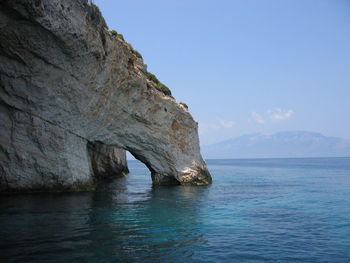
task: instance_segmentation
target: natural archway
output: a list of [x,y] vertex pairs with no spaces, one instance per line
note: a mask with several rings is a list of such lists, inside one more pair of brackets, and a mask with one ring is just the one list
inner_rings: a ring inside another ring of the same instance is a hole
[[[193,118],[184,104],[179,103],[167,93],[161,91],[155,77],[149,74],[142,58],[126,41],[108,31],[105,21],[96,7],[84,1],[63,0],[19,1],[3,0],[1,4],[0,15],[0,59],[0,118],[2,138],[0,144],[0,191],[34,190],[85,190],[94,188],[94,181],[91,175],[91,154],[85,145],[97,142],[101,143],[97,150],[110,152],[103,147],[114,147],[127,150],[148,167],[151,172],[154,184],[206,185],[211,183],[211,176],[200,153],[197,122]],[[94,173],[103,174],[116,168],[103,158],[93,157],[95,165]]]
[[144,164],[149,170],[151,174],[153,184],[160,185],[178,185],[181,183],[176,179],[174,174],[160,173],[157,171],[157,167],[156,165],[158,162],[151,161],[149,155],[144,156],[139,153],[133,152],[128,149],[128,150],[135,158],[136,159]]
[[107,145],[100,142],[89,142],[87,146],[89,157],[91,164],[91,169],[95,180],[114,177],[119,177],[127,175],[129,171],[127,164],[126,155],[125,150],[112,146]]
[[129,172],[127,156],[127,152],[131,156],[136,160],[140,162],[146,166],[150,172],[152,179],[153,183],[160,185],[177,185],[181,183],[176,179],[174,175],[159,175],[147,158],[145,157],[114,146],[104,144],[101,142],[89,142],[87,146],[89,157],[91,164],[91,169],[95,180],[110,178],[115,177],[121,177],[127,175]]
[[[142,177],[143,179],[141,180],[146,180],[148,183],[151,182],[151,172],[147,166],[143,163],[135,158],[130,152],[126,151],[126,155],[127,163],[129,171],[129,176],[131,180],[137,180],[141,179],[138,177]],[[138,178],[133,178],[136,177]]]

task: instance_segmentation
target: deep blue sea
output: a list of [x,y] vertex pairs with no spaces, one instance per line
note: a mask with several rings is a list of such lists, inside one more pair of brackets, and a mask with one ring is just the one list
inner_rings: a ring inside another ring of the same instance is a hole
[[98,191],[94,192],[67,194],[39,194],[15,196],[0,196],[0,262],[97,262],[281,262],[350,262],[350,158],[310,158],[302,159],[207,160],[208,165],[213,177],[213,185],[206,187],[152,187],[150,175],[146,167],[135,161],[128,162],[131,172],[127,178],[116,179],[99,187]]

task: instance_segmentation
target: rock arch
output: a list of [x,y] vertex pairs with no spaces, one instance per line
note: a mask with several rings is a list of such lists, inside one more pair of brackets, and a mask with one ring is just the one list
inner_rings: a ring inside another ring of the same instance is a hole
[[90,155],[87,145],[94,142],[130,151],[150,169],[154,184],[184,184],[205,185],[211,183],[211,177],[200,153],[197,124],[185,106],[158,90],[154,81],[148,78],[147,69],[140,55],[127,43],[121,38],[110,33],[96,6],[90,5],[85,1],[41,0],[32,1],[24,0],[12,1],[6,0],[1,2],[0,17],[0,74],[0,116],[1,120],[0,169],[0,187],[1,191],[18,190],[51,190],[62,189],[77,190],[94,188]]

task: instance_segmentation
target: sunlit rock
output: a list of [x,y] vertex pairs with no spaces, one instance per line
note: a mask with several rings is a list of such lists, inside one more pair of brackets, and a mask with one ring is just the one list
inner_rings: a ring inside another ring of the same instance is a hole
[[[184,105],[180,104],[150,77],[141,56],[119,35],[109,31],[97,7],[83,0],[78,1],[48,0],[9,0],[0,2],[0,102],[1,133],[0,154],[0,186],[2,191],[33,190],[79,190],[92,189],[97,178],[101,175],[128,171],[125,162],[125,150],[129,151],[150,169],[154,184],[182,184],[205,185],[211,183],[211,177],[200,154],[198,134],[198,126]],[[102,159],[96,155],[89,154],[88,145],[95,142],[104,145],[107,155],[111,154],[110,149],[120,149],[113,158]],[[119,160],[115,165],[112,160]]]

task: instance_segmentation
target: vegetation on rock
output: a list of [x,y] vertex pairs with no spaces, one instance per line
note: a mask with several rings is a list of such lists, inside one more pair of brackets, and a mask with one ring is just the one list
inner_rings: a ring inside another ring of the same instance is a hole
[[164,93],[165,95],[169,96],[173,95],[171,93],[171,90],[165,85],[161,83],[158,83],[157,87],[156,88],[160,91]]
[[156,84],[156,89],[164,93],[165,95],[169,96],[173,95],[171,93],[171,91],[167,86],[160,82],[156,76],[152,73],[147,71],[146,74],[147,78]]
[[[172,96],[171,90],[165,85],[158,80],[158,79],[153,73],[146,71],[145,73],[147,78],[155,84],[154,87],[158,90],[160,91],[167,96]],[[108,32],[110,32],[112,36],[121,38],[124,42],[125,41],[123,35],[118,33],[116,30],[111,30]],[[142,55],[136,50],[131,47],[133,54],[140,58],[142,58]],[[188,108],[186,104],[183,105],[187,108]]]
[[[155,88],[160,91],[164,94],[168,96],[172,96],[171,90],[165,85],[158,80],[158,79],[153,73],[146,71],[146,74],[147,78],[155,84]],[[111,30],[108,32],[110,32],[112,36],[121,38],[124,42],[125,41],[123,35],[118,33],[116,30]],[[131,47],[133,54],[135,54],[137,57],[142,58],[142,55],[136,50],[132,48]],[[188,108],[187,105],[184,107]]]
[[147,71],[146,74],[147,78],[157,84],[160,83],[160,82],[155,75],[150,72]]
[[118,32],[118,37],[121,38],[124,42],[125,40],[123,34],[119,34]]
[[112,30],[108,31],[113,35],[111,36],[117,36],[118,34],[116,30]]
[[134,49],[133,52],[137,57],[142,58],[142,56],[138,51]]
[[112,36],[121,38],[124,42],[125,41],[124,36],[116,31],[117,30],[111,30],[109,31],[112,35]]

